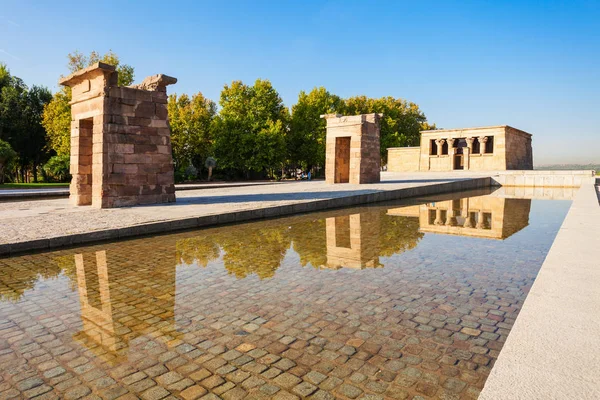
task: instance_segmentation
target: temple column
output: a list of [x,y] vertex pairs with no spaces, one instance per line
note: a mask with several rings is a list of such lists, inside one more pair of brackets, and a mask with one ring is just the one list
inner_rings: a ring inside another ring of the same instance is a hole
[[448,151],[449,159],[448,161],[450,170],[454,170],[454,164],[455,160],[454,159],[455,151],[454,144],[456,139],[447,139],[448,145]]
[[456,210],[452,209],[449,209],[447,214],[447,218],[445,222],[445,225],[450,226],[456,226],[457,224],[456,214]]
[[469,137],[467,138],[466,139],[467,147],[463,148],[464,160],[464,169],[469,171],[470,167],[470,156],[472,153],[473,149],[473,145],[475,138],[473,137]]
[[466,213],[465,222],[463,226],[466,228],[473,228],[474,226],[473,220],[470,213],[468,212]]
[[485,228],[484,219],[484,214],[482,210],[478,211],[478,219],[476,227],[478,229],[483,229]]
[[488,140],[488,137],[486,136],[481,136],[479,137],[480,147],[480,154],[484,154],[485,152],[485,144]]
[[437,155],[440,156],[442,155],[442,149],[445,142],[445,140],[443,139],[436,139],[435,142],[437,146]]
[[441,212],[443,210],[437,209],[436,210],[436,217],[434,223],[434,225],[443,225],[444,223],[443,219],[442,221]]
[[454,145],[456,139],[449,139],[447,140],[448,144],[448,149],[449,149],[448,153],[452,155],[453,155],[455,150]]

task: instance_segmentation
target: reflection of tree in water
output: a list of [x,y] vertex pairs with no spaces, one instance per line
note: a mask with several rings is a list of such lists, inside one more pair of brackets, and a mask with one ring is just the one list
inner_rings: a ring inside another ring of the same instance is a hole
[[178,240],[176,244],[178,261],[189,265],[194,263],[206,267],[210,261],[217,260],[223,251],[223,263],[228,272],[240,278],[256,273],[261,279],[272,277],[279,266],[290,244],[288,236],[288,226],[280,221],[265,221],[263,222],[215,229],[199,236]]
[[224,252],[223,260],[225,268],[239,278],[243,278],[255,272],[262,279],[272,277],[280,265],[290,244],[288,236],[288,226],[276,221],[261,224],[247,224],[235,227],[230,231],[219,234],[215,239],[221,246]]
[[5,301],[18,301],[25,291],[32,289],[39,279],[45,279],[56,278],[60,273],[60,269],[57,265],[48,262],[48,259],[44,258],[42,262],[37,262],[39,259],[28,259],[28,257],[20,257],[16,260],[12,259],[9,263],[0,262],[0,296],[0,300]]
[[[274,220],[216,229],[203,235],[177,241],[177,257],[179,261],[189,265],[195,263],[204,267],[211,261],[218,259],[222,248],[224,267],[239,279],[255,273],[262,279],[272,277],[280,265],[291,244],[299,257],[301,266],[312,265],[315,269],[327,264],[326,215],[316,217],[296,218],[291,221]],[[387,210],[361,210],[361,228],[368,247],[378,249],[378,256],[389,256],[409,250],[415,247],[423,235],[419,230],[418,218],[392,216],[387,215]],[[340,216],[349,215],[342,213],[336,213]]]
[[415,217],[393,216],[387,215],[387,210],[383,210],[380,220],[381,226],[379,232],[379,255],[384,257],[404,252],[415,248],[420,240],[425,235],[419,231],[419,219]]
[[326,226],[325,218],[307,218],[292,225],[289,231],[294,251],[300,256],[300,263],[303,267],[310,263],[313,267],[318,268],[326,263],[327,259]]
[[[255,273],[262,279],[272,277],[280,265],[291,244],[299,257],[301,266],[311,265],[317,269],[327,263],[326,214],[316,216],[296,217],[290,220],[272,220],[214,229],[202,235],[176,241],[177,261],[190,265],[194,263],[206,267],[210,261],[219,259],[222,248],[224,267],[237,277],[242,278]],[[77,273],[73,254],[61,253],[49,256],[23,256],[0,260],[0,301],[18,301],[25,291],[32,289],[38,280],[56,278],[62,273],[68,277],[71,289],[77,289]],[[363,210],[360,214],[367,214],[366,218],[361,218],[361,229],[374,239],[368,246],[377,247],[379,256],[389,256],[409,250],[415,247],[424,234],[418,232],[419,225],[418,218],[392,216],[386,215],[386,210]],[[368,213],[380,213],[379,218],[369,218]],[[342,216],[350,214],[338,212],[334,215]],[[128,247],[127,242],[118,245]]]
[[218,259],[220,255],[220,247],[211,237],[211,235],[204,235],[200,236],[178,240],[176,243],[177,262],[189,265],[195,263],[203,267],[207,266],[209,262]]
[[[53,259],[41,256],[37,257],[33,256],[24,256],[0,261],[0,301],[18,301],[27,290],[33,289],[39,279],[50,279],[57,278],[63,270],[66,264],[59,259],[60,257]],[[74,272],[74,264],[71,272]],[[76,288],[76,282],[72,287]]]

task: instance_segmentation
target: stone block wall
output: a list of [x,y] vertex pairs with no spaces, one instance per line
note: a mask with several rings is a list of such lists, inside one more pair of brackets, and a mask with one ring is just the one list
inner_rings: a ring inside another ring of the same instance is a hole
[[156,75],[146,78],[141,84],[130,87],[117,87],[117,73],[113,66],[99,63],[62,79],[60,84],[72,87],[71,172],[73,176],[71,187],[71,201],[77,205],[91,205],[95,207],[104,208],[171,202],[175,202],[173,161],[171,152],[170,131],[168,123],[166,86],[175,83],[177,79],[162,75]]
[[506,165],[508,170],[533,170],[532,140],[531,135],[517,129],[511,127],[507,127],[505,135],[506,139]]
[[[325,174],[327,183],[350,183],[354,184],[375,183],[380,181],[380,129],[379,124],[380,114],[367,114],[352,116],[343,116],[335,114],[322,115],[327,121],[326,153]],[[347,152],[348,141],[350,148]]]
[[388,148],[388,157],[387,172],[416,172],[420,170],[420,147],[406,147],[402,148]]

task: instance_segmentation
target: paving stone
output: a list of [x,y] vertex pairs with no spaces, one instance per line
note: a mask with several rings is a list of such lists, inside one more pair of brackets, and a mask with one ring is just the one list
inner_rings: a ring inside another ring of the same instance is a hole
[[183,379],[183,376],[176,372],[172,371],[171,371],[167,373],[159,376],[155,378],[156,382],[160,385],[165,386],[167,386],[177,382]]
[[223,378],[219,376],[215,375],[210,376],[212,377],[207,378],[200,382],[200,384],[210,390],[211,389],[224,383],[225,382]]
[[91,392],[90,388],[88,388],[88,387],[81,385],[70,388],[64,394],[64,399],[67,400],[73,400],[82,398]]
[[310,395],[315,392],[318,388],[318,387],[308,382],[302,382],[293,388],[292,392],[302,397],[306,397]]
[[315,385],[319,385],[322,382],[327,378],[327,376],[319,372],[315,371],[310,371],[302,378],[311,383]]
[[298,384],[302,381],[301,379],[289,373],[285,372],[273,379],[274,383],[281,387],[286,389],[290,389]]
[[269,368],[268,370],[264,371],[261,375],[268,379],[272,379],[281,374],[282,372],[282,371],[276,368]]
[[290,393],[286,391],[278,391],[273,398],[275,400],[295,400],[299,399],[299,397]]
[[144,400],[160,400],[170,395],[169,391],[159,386],[155,386],[147,390],[143,393],[142,392],[141,398]]
[[189,378],[192,379],[197,382],[201,381],[212,375],[212,373],[206,369],[202,369],[193,373],[189,375]]
[[349,398],[354,399],[361,395],[362,394],[362,390],[355,386],[347,384],[342,384],[337,390],[338,393],[344,396]]
[[290,369],[295,366],[297,366],[295,362],[289,359],[285,358],[284,358],[272,365],[275,367],[281,370],[286,371]]
[[206,389],[199,385],[194,385],[187,388],[180,393],[180,396],[185,400],[194,400],[199,398],[207,393]]
[[317,400],[334,400],[335,398],[330,392],[323,390],[319,390],[310,398]]
[[248,394],[246,391],[239,387],[235,387],[222,394],[221,397],[226,400],[239,400],[244,399],[246,398]]
[[230,390],[235,387],[235,384],[231,382],[225,382],[225,383],[217,387],[212,389],[212,393],[219,395],[220,395]]

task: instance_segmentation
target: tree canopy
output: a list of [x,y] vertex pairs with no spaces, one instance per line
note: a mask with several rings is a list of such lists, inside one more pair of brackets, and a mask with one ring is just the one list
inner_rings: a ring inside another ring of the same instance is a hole
[[321,115],[340,112],[343,105],[343,100],[338,96],[332,94],[322,87],[312,89],[309,93],[301,91],[298,97],[298,101],[292,108],[290,131],[288,142],[288,151],[290,160],[304,169],[309,169],[314,166],[323,166],[325,162],[326,121],[320,117]]
[[381,121],[380,140],[380,148],[382,160],[382,165],[387,164],[387,148],[396,147],[417,146],[420,141],[420,131],[427,129],[435,129],[435,125],[429,125],[424,114],[416,104],[405,100],[388,96],[380,98],[369,98],[365,96],[355,96],[345,100],[341,109],[341,113],[345,115],[352,115],[374,113],[383,113],[384,116]]
[[[47,139],[49,148],[55,151],[57,155],[65,155],[70,153],[70,127],[71,115],[70,110],[71,92],[69,87],[64,87],[54,94],[51,100],[44,109],[43,113],[42,124],[46,131]],[[101,56],[94,50],[87,56],[78,51],[76,51],[67,55],[68,60],[67,67],[70,73],[72,73],[89,66],[99,61],[115,66],[118,73],[118,84],[121,86],[127,86],[132,84],[134,79],[134,67],[122,63],[119,57],[111,49],[107,53]]]
[[176,170],[186,169],[191,163],[198,171],[202,169],[207,158],[212,155],[214,138],[213,134],[214,129],[213,125],[217,110],[216,104],[205,97],[199,92],[190,98],[184,94],[179,96],[175,94],[169,96],[168,109],[171,132],[171,139],[173,154]]
[[21,175],[24,179],[27,170],[32,170],[34,181],[37,181],[37,167],[47,160],[45,131],[41,123],[43,108],[51,99],[51,93],[47,88],[34,85],[30,88],[19,78],[11,75],[6,65],[0,64],[0,140],[7,142],[18,155],[17,163]]
[[[190,96],[186,94],[173,94],[169,96],[168,105],[172,150],[178,180],[200,178],[208,168],[210,176],[214,169],[221,178],[278,178],[295,173],[296,169],[313,170],[313,177],[322,173],[325,162],[326,122],[320,115],[332,113],[347,115],[384,113],[381,123],[381,147],[382,166],[387,162],[387,148],[419,145],[419,131],[436,127],[429,124],[423,111],[415,103],[396,97],[371,98],[363,95],[343,98],[322,87],[300,92],[296,103],[289,110],[284,104],[280,95],[269,80],[257,79],[252,85],[237,80],[223,86],[218,103],[206,97],[200,92]],[[11,75],[7,67],[0,63],[0,140],[6,141],[17,154],[15,162],[23,179],[29,170],[37,180],[37,169],[56,177],[66,177],[65,162],[70,153],[71,108],[69,103],[71,99],[70,88],[66,87],[51,95],[46,88],[33,85],[29,87],[19,78]],[[87,54],[76,51],[67,55],[67,71],[71,73],[100,61],[114,65],[119,74],[118,84],[122,86],[132,85],[134,76],[134,68],[122,62],[119,56],[111,50],[104,54],[93,51]],[[59,156],[46,168],[38,168],[54,156]],[[206,162],[213,159],[212,168]]]
[[282,166],[286,155],[286,137],[289,113],[277,91],[273,87],[269,81],[258,79],[252,87],[236,80],[230,85],[226,85],[221,93],[220,102],[221,109],[215,127],[215,154],[221,168],[229,168],[244,173],[266,171],[271,171]]

